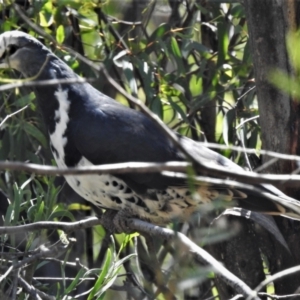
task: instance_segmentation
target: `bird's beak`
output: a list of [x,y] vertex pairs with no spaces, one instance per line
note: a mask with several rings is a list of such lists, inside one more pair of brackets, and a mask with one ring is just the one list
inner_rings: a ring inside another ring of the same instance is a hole
[[13,60],[9,59],[7,56],[6,51],[5,51],[1,53],[0,54],[0,69],[9,69],[13,68]]
[[0,69],[5,69],[10,68],[8,63],[6,62],[4,61],[6,60],[0,60]]
[[3,69],[9,68],[9,67],[6,57],[5,52],[1,52],[3,53],[0,53],[0,68]]

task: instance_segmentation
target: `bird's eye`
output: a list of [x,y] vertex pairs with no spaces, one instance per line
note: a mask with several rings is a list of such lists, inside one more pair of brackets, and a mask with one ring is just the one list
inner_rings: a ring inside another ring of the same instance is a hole
[[18,49],[19,48],[15,45],[10,45],[7,50],[8,57],[9,56],[10,56],[14,54]]
[[0,60],[8,57],[14,54],[18,49],[19,48],[15,45],[9,45],[4,52],[0,58]]

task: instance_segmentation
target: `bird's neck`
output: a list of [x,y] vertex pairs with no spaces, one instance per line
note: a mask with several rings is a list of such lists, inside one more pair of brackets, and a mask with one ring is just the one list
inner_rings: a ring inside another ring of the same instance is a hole
[[[49,81],[49,84],[45,83],[45,85],[35,86],[34,91],[46,126],[50,134],[54,131],[58,116],[57,115],[58,110],[64,106],[66,110],[70,100],[68,97],[68,91],[72,85],[62,84],[58,81],[63,80],[70,78],[74,78],[78,77],[71,69],[58,59],[51,59],[44,67],[39,74],[37,80]],[[53,80],[58,80],[57,84],[53,84]]]

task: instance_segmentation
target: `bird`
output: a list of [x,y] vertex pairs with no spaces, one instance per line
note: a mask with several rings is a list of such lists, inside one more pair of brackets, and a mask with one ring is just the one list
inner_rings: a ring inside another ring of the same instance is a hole
[[[160,126],[142,112],[128,107],[102,93],[87,82],[59,83],[60,80],[81,78],[67,64],[37,39],[26,33],[19,31],[8,31],[0,34],[0,69],[13,69],[21,73],[25,78],[39,80],[58,79],[58,85],[37,85],[32,87],[49,137],[49,144],[57,165],[61,168],[132,162],[163,163],[173,161],[187,161],[186,157],[162,131]],[[126,211],[131,216],[156,224],[166,224],[175,219],[187,220],[205,204],[222,199],[229,203],[234,202],[243,208],[300,220],[300,205],[298,201],[289,197],[273,186],[268,184],[257,185],[261,190],[273,197],[266,197],[262,194],[215,184],[198,184],[193,194],[185,179],[168,176],[159,172],[146,174],[120,174],[70,175],[63,176],[75,192],[98,207],[118,211]],[[247,172],[229,159],[191,139],[178,134],[179,141],[190,154],[198,160],[215,167],[225,168],[235,172]]]

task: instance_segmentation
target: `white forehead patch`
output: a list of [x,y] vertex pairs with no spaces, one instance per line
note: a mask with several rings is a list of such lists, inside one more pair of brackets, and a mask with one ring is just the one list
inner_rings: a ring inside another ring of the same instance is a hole
[[32,36],[23,32],[19,31],[9,31],[2,33],[0,36],[0,56],[3,54],[6,49],[8,45],[12,44],[19,45],[21,40],[23,42],[27,40],[30,41],[30,40],[36,42],[34,43],[40,44],[40,42]]

